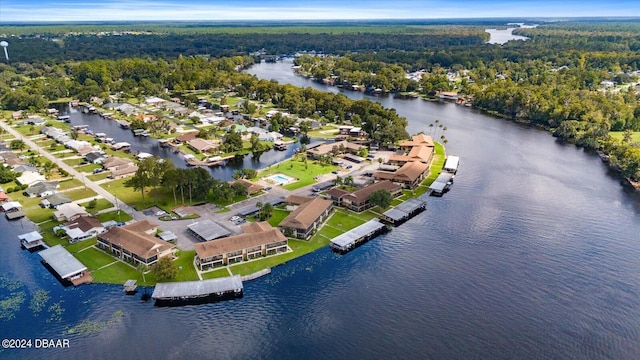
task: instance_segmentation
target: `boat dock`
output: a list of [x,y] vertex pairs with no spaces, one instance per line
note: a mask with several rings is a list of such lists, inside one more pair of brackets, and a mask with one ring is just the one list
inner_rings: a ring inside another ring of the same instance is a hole
[[443,168],[444,171],[454,174],[456,174],[459,166],[459,160],[460,160],[458,156],[449,155],[446,160],[445,164]]
[[87,271],[87,267],[85,266],[63,247],[61,245],[57,245],[44,250],[38,254],[42,257],[44,265],[50,268],[63,284],[69,283],[75,286],[86,283],[89,283],[93,280],[91,276]]
[[186,160],[187,165],[192,166],[199,166],[212,167],[217,166],[224,165],[226,161],[234,157],[236,155],[229,155],[231,156],[221,157],[216,157],[210,158],[203,160],[199,160],[195,158],[190,158]]
[[433,196],[441,196],[449,190],[453,183],[454,174],[446,172],[442,172],[430,186],[429,189],[429,194]]
[[20,209],[16,209],[9,211],[5,212],[5,215],[8,220],[12,220],[24,217],[25,215],[25,213]]
[[124,283],[123,288],[125,294],[130,295],[135,294],[137,291],[137,281],[135,280],[128,280]]
[[36,231],[32,231],[32,232],[19,235],[18,237],[23,247],[28,250],[31,251],[41,247],[45,247],[45,243],[43,242],[43,238],[40,233]]
[[418,199],[412,198],[387,211],[382,214],[381,220],[386,223],[397,226],[405,222],[419,213],[425,210],[427,203],[424,201]]
[[157,283],[151,296],[156,302],[155,304],[159,306],[166,305],[178,305],[208,303],[207,302],[243,297],[243,286],[241,278],[238,274],[234,276],[198,281],[193,281],[166,283]]
[[335,251],[341,253],[345,253],[373,238],[379,234],[387,230],[387,226],[376,219],[373,219],[332,239],[329,246]]

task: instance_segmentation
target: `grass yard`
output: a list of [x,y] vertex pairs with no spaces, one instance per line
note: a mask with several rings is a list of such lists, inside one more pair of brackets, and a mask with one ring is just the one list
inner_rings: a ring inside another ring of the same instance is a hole
[[118,222],[126,222],[132,220],[131,216],[125,212],[121,210],[117,210],[115,211],[114,211],[97,215],[94,217],[97,219],[101,222],[105,222],[107,221],[114,220]]
[[78,189],[69,191],[64,193],[65,194],[70,197],[72,201],[74,201],[89,198],[95,196],[97,196],[97,193],[91,189],[87,188],[86,189],[82,188],[83,189]]
[[279,209],[274,209],[273,211],[273,215],[268,220],[268,222],[271,226],[276,227],[278,226],[280,222],[290,214],[288,211]]
[[55,210],[47,208],[42,208],[38,206],[28,208],[24,208],[25,215],[34,223],[41,223],[51,219]]
[[61,181],[57,190],[57,191],[61,191],[69,189],[78,187],[83,186],[83,182],[77,179],[68,179],[70,180]]
[[331,173],[333,171],[338,169],[338,167],[331,165],[322,165],[312,160],[307,160],[307,163],[296,158],[271,166],[264,170],[259,172],[259,177],[262,178],[274,174],[281,173],[298,179],[298,181],[284,186],[285,189],[294,190],[316,183],[315,176]]
[[195,281],[199,280],[197,273],[193,264],[194,259],[195,255],[195,251],[194,250],[190,251],[177,251],[178,259],[174,260],[174,264],[178,270],[178,276],[172,281]]
[[93,170],[98,169],[96,168],[101,168],[102,166],[98,164],[88,164],[76,168],[77,171],[85,173],[89,173],[93,174]]
[[335,138],[338,134],[339,131],[337,127],[332,125],[329,125],[325,126],[320,129],[309,131],[307,134],[308,137],[313,138]]
[[204,273],[202,275],[203,280],[226,277],[230,276],[230,275],[226,267],[224,267],[219,269]]
[[112,203],[105,199],[101,198],[102,199],[97,199],[95,208],[89,208],[88,205],[91,201],[79,204],[84,207],[90,212],[94,213],[99,211],[113,207]]
[[[116,262],[102,269],[94,271],[91,274],[95,283],[102,283],[123,284],[130,279],[137,280],[138,285],[144,285],[143,277],[140,271],[120,261],[116,261]],[[146,285],[151,285],[156,283],[155,277],[150,273],[145,273]]]
[[354,228],[368,221],[363,218],[360,218],[356,213],[343,209],[337,209],[334,213],[329,219],[326,223],[327,224],[336,228],[345,230]]
[[65,246],[68,245],[68,241],[64,238],[57,237],[52,231],[53,227],[60,225],[62,223],[53,220],[39,225],[39,230],[46,244],[50,246],[61,245]]
[[[135,191],[130,187],[125,187],[124,184],[128,179],[118,179],[99,185],[112,194],[117,196],[118,200],[123,202],[140,210],[156,204],[156,191],[149,188],[145,189],[145,202],[142,201],[142,195],[140,191]],[[157,194],[157,204],[164,208],[171,208],[182,205],[179,194],[177,194],[178,203],[174,203],[173,193],[160,190]],[[184,205],[186,206],[201,202],[201,200],[195,201],[191,203],[188,202],[188,193],[184,195],[186,201]]]
[[106,171],[101,173],[93,175],[88,175],[87,178],[88,179],[92,181],[97,181],[102,180],[108,178],[111,174],[111,172],[110,171]]
[[81,241],[77,243],[66,246],[66,248],[69,252],[73,254],[85,249],[93,246],[97,244],[97,239],[98,238],[94,237],[87,240]]
[[63,162],[70,166],[76,166],[80,164],[85,161],[83,158],[74,158],[72,159],[67,159],[63,160]]
[[89,271],[93,271],[98,269],[101,267],[114,262],[118,260],[102,251],[94,247],[90,247],[83,251],[75,253],[74,256],[83,263],[87,267]]

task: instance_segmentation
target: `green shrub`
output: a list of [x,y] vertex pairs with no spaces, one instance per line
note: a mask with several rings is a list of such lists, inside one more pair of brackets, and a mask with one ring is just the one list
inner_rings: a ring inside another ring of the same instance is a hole
[[[23,190],[27,189],[29,186],[26,184],[22,184],[20,188],[20,190]],[[18,191],[19,191],[19,190],[15,190]]]

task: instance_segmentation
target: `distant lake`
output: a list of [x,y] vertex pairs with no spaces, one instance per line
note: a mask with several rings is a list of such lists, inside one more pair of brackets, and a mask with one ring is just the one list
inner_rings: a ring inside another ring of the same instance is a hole
[[514,35],[513,32],[515,29],[522,28],[534,28],[538,25],[526,25],[518,23],[510,23],[509,25],[517,25],[520,27],[510,27],[506,29],[501,30],[495,29],[487,29],[484,31],[490,34],[490,39],[486,42],[489,44],[504,44],[509,41],[514,40],[529,40],[529,38],[524,36]]

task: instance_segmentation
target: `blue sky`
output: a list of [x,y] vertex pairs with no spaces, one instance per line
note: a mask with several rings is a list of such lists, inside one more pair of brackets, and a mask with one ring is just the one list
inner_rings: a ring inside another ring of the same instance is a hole
[[0,23],[39,21],[116,21],[139,20],[199,20],[203,21],[226,20],[328,20],[351,19],[412,19],[506,17],[573,17],[596,16],[640,16],[640,0],[613,0],[609,1],[595,0],[530,0],[496,1],[480,0],[398,0],[394,1],[362,0],[299,1],[283,0],[155,0],[0,0]]

